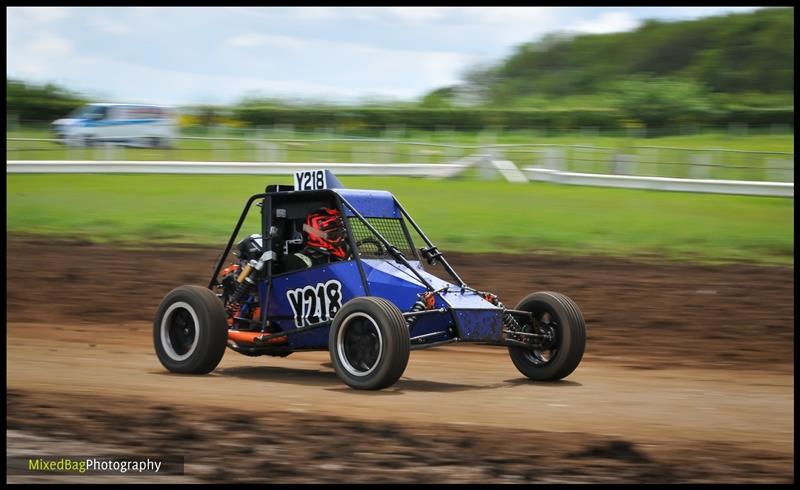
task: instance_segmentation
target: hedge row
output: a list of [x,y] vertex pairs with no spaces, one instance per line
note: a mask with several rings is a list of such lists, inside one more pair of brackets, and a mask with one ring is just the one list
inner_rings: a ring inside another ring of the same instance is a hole
[[7,100],[7,113],[15,116],[20,123],[49,123],[56,119],[66,117],[69,113],[87,102],[76,100],[53,100],[45,98],[20,98],[22,99]]
[[[401,125],[408,129],[425,130],[450,129],[458,131],[470,131],[493,126],[509,130],[522,129],[576,129],[586,127],[602,129],[620,129],[638,125],[635,121],[618,110],[604,109],[538,110],[490,109],[428,109],[418,108],[396,109],[364,108],[308,108],[296,109],[265,107],[242,107],[233,109],[233,118],[251,126],[269,126],[277,124],[290,124],[299,129],[313,129],[323,127],[347,130],[382,128],[394,125]],[[691,124],[717,126],[734,123],[768,127],[774,124],[793,125],[793,108],[779,109],[742,108],[733,110],[709,111],[693,115],[692,120],[666,121],[664,125]]]
[[[639,125],[636,121],[619,111],[607,109],[534,110],[494,109],[435,109],[415,108],[393,109],[370,108],[302,108],[240,107],[233,109],[229,118],[252,127],[285,124],[293,125],[297,130],[313,130],[324,127],[342,131],[381,130],[389,126],[400,126],[410,130],[429,130],[446,129],[458,131],[474,131],[489,127],[495,127],[510,130],[537,129],[554,129],[559,130],[591,127],[603,130],[621,129]],[[689,120],[665,121],[665,127],[676,127],[681,124],[695,124],[699,126],[726,126],[730,124],[745,124],[752,127],[768,127],[772,125],[794,126],[794,108],[769,109],[763,108],[738,108],[697,113]],[[83,101],[51,100],[44,98],[22,98],[7,102],[8,114],[15,114],[20,122],[48,122],[67,115],[72,110],[81,105]]]

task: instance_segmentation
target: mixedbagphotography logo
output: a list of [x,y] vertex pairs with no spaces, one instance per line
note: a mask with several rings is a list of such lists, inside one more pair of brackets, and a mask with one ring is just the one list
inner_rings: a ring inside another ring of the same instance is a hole
[[131,474],[152,475],[184,475],[184,457],[145,457],[135,456],[131,457],[61,456],[16,456],[7,458],[7,466],[8,474],[60,474],[64,475],[107,474],[127,475]]

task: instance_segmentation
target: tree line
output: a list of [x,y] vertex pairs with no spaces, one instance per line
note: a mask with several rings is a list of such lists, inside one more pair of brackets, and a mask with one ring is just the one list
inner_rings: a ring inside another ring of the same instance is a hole
[[[407,129],[472,131],[488,127],[508,129],[574,129],[578,128],[621,129],[644,126],[650,130],[676,130],[681,127],[725,126],[732,123],[752,126],[793,125],[794,18],[792,8],[765,8],[753,12],[674,22],[649,21],[631,32],[590,35],[551,34],[536,42],[523,44],[507,59],[489,67],[474,67],[465,73],[463,84],[436,89],[416,101],[387,104],[364,104],[354,107],[317,103],[299,103],[263,98],[245,98],[232,107],[207,106],[184,108],[200,124],[217,124],[223,120],[252,127],[289,124],[299,129],[329,128],[338,131],[371,134],[390,126],[401,126]],[[43,86],[7,79],[7,110],[23,121],[48,122],[87,102],[86,97],[49,83]]]
[[480,95],[484,104],[497,105],[524,104],[525,97],[540,96],[555,98],[583,94],[612,94],[620,90],[619,84],[631,79],[668,81],[690,83],[699,91],[713,93],[794,93],[794,8],[766,8],[751,12],[708,17],[695,20],[664,22],[651,19],[635,30],[621,33],[572,35],[564,33],[552,33],[538,41],[520,45],[510,57],[493,66],[472,68],[465,75],[465,83],[449,89]]

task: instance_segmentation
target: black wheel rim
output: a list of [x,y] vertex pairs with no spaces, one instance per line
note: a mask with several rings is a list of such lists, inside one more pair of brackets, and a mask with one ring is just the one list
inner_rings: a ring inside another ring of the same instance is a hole
[[534,313],[534,320],[533,324],[526,325],[523,331],[540,335],[543,340],[539,341],[537,346],[531,349],[525,351],[525,358],[530,362],[537,365],[545,365],[551,362],[557,354],[560,343],[560,336],[558,333],[560,329],[560,322],[557,316],[547,311]]
[[348,373],[357,376],[366,376],[375,370],[382,353],[382,341],[379,329],[373,319],[362,313],[354,313],[347,317],[344,321],[337,337],[337,349],[344,368]]
[[191,314],[186,309],[178,308],[172,314],[169,320],[167,328],[167,334],[172,348],[178,356],[182,356],[189,352],[194,342],[196,334],[196,326]]

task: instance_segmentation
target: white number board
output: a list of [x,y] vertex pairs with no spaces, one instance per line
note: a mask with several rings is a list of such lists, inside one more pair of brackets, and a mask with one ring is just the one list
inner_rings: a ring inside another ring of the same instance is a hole
[[324,170],[312,170],[310,171],[303,171],[295,172],[294,177],[294,190],[313,190],[326,189],[327,185],[326,174]]

